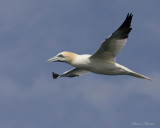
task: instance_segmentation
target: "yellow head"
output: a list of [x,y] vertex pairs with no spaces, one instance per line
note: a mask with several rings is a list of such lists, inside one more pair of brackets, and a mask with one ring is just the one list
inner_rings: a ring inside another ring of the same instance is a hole
[[66,52],[62,52],[53,57],[48,60],[48,62],[65,62],[71,64],[75,58],[77,54],[70,52],[64,51]]

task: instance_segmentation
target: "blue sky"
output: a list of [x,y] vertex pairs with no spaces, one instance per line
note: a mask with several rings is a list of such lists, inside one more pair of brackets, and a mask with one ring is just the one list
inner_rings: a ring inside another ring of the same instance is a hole
[[[144,128],[148,127],[159,128],[160,124],[160,71],[159,67],[160,63],[160,53],[159,49],[160,45],[160,18],[159,14],[160,10],[160,1],[156,0],[149,1],[143,0],[120,0],[107,0],[45,0],[0,0],[0,55],[0,116],[0,127],[5,128],[63,128],[104,128],[108,127],[113,128],[120,128],[124,127],[131,128],[137,127]],[[53,70],[57,73],[61,73],[73,67],[63,63],[48,63],[47,60],[61,51],[71,51],[80,54],[92,54],[100,46],[101,42],[119,27],[124,20],[126,15],[131,12],[133,13],[132,28],[127,44],[117,57],[117,62],[139,73],[143,74],[152,78],[155,82],[152,82],[128,76],[107,76],[92,74],[92,73],[76,78],[65,78],[53,80],[51,74]],[[152,123],[152,126],[145,125],[145,122]],[[134,125],[134,122],[141,124],[140,126]]]

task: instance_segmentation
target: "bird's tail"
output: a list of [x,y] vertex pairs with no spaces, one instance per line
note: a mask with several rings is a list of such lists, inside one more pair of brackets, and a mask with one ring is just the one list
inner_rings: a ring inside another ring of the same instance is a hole
[[135,72],[131,72],[130,75],[135,77],[145,79],[153,81],[152,79],[143,75],[139,74]]

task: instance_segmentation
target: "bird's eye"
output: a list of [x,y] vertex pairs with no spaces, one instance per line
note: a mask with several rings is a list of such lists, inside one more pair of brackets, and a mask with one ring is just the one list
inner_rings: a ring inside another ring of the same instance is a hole
[[64,58],[65,57],[61,54],[59,54],[58,57],[60,57]]

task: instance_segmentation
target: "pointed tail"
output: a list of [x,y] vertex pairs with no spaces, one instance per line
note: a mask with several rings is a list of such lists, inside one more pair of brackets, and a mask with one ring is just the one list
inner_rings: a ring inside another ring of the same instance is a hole
[[136,77],[149,80],[154,81],[152,79],[143,75],[139,74],[135,72],[131,72],[130,75]]

